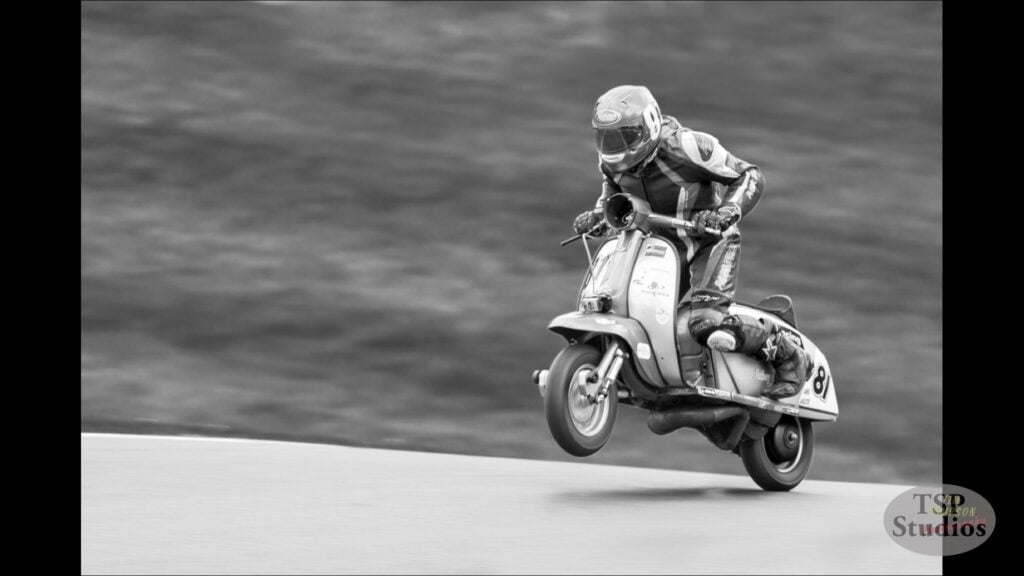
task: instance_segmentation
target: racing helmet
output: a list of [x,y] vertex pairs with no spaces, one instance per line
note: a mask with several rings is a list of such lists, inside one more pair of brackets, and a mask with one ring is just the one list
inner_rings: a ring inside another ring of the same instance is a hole
[[595,130],[596,145],[602,162],[613,172],[624,172],[635,166],[652,154],[657,147],[661,131],[662,117],[658,105],[650,91],[644,86],[622,85],[613,88],[602,95],[596,101],[592,116],[592,125]]

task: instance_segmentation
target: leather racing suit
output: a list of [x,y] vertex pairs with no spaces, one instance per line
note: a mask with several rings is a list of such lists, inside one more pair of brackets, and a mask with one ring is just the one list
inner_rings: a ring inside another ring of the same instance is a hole
[[[765,190],[765,178],[758,167],[734,156],[712,135],[683,127],[674,117],[664,116],[658,146],[650,157],[629,171],[616,173],[600,162],[604,180],[596,208],[602,209],[607,198],[616,193],[625,192],[646,200],[654,212],[686,220],[705,210],[714,211],[726,206],[735,207],[741,220],[754,210]],[[696,341],[705,347],[709,335],[720,328],[731,329],[736,336],[738,351],[769,361],[776,369],[776,383],[769,392],[781,397],[797,393],[806,379],[807,362],[805,352],[785,331],[751,318],[729,316],[728,308],[735,297],[741,242],[737,227],[737,234],[722,237],[706,235],[694,237],[681,230],[665,233],[665,237],[676,245],[681,258],[680,298],[689,291],[691,312],[687,327]],[[788,381],[789,386],[781,386],[780,377]]]

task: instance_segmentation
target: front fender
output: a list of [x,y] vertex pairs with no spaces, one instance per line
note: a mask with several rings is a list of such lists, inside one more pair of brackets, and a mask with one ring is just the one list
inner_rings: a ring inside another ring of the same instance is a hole
[[593,334],[610,334],[618,337],[627,343],[641,377],[659,387],[664,386],[664,381],[652,352],[651,346],[645,330],[636,320],[612,314],[587,312],[570,312],[554,318],[548,325],[549,330],[569,340],[585,341]]

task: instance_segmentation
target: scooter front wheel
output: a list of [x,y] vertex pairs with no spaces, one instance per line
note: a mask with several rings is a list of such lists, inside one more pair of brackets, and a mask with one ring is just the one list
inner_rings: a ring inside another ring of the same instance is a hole
[[584,344],[574,344],[563,349],[553,361],[548,374],[544,402],[547,423],[554,439],[568,453],[578,457],[588,456],[600,450],[608,440],[613,428],[617,411],[617,390],[614,383],[609,387],[607,397],[596,403],[588,398],[588,392],[593,396],[597,391],[597,384],[587,382],[590,376],[601,361],[601,352],[593,346]]
[[788,491],[797,486],[804,478],[808,472],[813,458],[814,436],[810,421],[785,416],[761,438],[744,440],[739,447],[740,455],[745,468],[752,479],[762,488],[769,491]]

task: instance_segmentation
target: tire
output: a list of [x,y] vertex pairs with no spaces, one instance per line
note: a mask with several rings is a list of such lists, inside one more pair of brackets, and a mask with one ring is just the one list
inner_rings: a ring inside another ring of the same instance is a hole
[[[801,482],[809,471],[813,459],[814,437],[811,421],[785,416],[760,439],[745,439],[739,446],[740,457],[748,474],[762,489],[769,491],[790,491]],[[792,432],[798,436],[795,443],[787,442],[786,438]]]
[[602,357],[601,352],[593,346],[584,344],[574,344],[563,349],[553,360],[548,376],[544,402],[546,419],[552,435],[556,441],[567,453],[579,457],[589,456],[600,450],[607,442],[613,429],[617,410],[617,388],[614,383],[609,389],[607,398],[597,405],[590,405],[581,392],[579,377],[585,378],[585,371],[595,369]]

